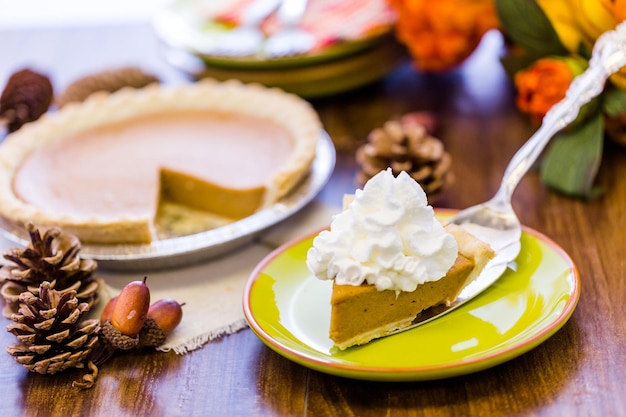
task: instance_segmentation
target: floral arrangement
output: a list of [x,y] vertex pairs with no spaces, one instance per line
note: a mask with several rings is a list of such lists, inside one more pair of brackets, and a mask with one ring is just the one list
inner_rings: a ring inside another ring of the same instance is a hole
[[[396,32],[398,39],[407,45],[418,71],[445,71],[456,67],[472,54],[485,32],[495,29],[501,31],[507,42],[507,54],[500,60],[513,81],[517,92],[516,105],[537,127],[549,109],[563,98],[572,80],[586,69],[594,43],[601,34],[616,27],[618,23],[626,19],[626,0],[439,0],[435,3],[424,0],[387,0],[398,13]],[[626,146],[626,67],[610,77],[601,95],[583,108],[574,122],[555,136],[543,157],[540,169],[543,182],[550,188],[568,195],[589,198],[602,191],[593,185],[601,161],[604,136]]]

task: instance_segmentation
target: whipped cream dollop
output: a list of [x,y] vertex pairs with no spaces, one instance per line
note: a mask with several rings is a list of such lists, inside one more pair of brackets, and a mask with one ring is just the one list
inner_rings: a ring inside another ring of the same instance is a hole
[[322,231],[313,241],[313,245],[307,253],[307,266],[316,277],[323,280],[335,279],[337,284],[358,286],[365,282],[376,286],[378,290],[414,291],[418,285],[442,278],[455,262],[459,248],[454,237],[446,231],[435,217],[433,207],[428,205],[426,195],[421,186],[406,173],[402,171],[396,178],[388,168],[372,177],[362,189],[355,192],[355,197],[347,209],[334,216],[329,230]]

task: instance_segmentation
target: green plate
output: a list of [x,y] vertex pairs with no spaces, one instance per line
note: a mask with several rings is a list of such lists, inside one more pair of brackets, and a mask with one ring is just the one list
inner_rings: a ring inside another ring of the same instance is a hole
[[330,309],[331,282],[318,280],[306,269],[306,256],[315,234],[284,245],[267,256],[252,273],[244,291],[243,304],[245,316],[251,328],[264,343],[279,354],[299,364],[324,373],[357,379],[387,381],[412,381],[438,379],[466,374],[489,368],[514,358],[541,344],[565,324],[575,309],[580,293],[580,281],[576,267],[568,255],[552,240],[532,229],[524,228],[516,271],[507,270],[497,282],[478,297],[446,315],[417,328],[342,351],[335,348],[328,336]]
[[318,50],[299,55],[269,59],[263,56],[254,55],[237,57],[228,57],[213,55],[209,52],[219,41],[219,36],[233,29],[220,23],[204,20],[197,12],[202,9],[203,0],[175,0],[154,15],[152,25],[156,35],[166,46],[191,53],[204,61],[207,65],[223,69],[257,70],[284,69],[314,65],[340,60],[384,43],[391,39],[395,39],[392,26],[381,27],[369,35],[356,39],[337,42]]

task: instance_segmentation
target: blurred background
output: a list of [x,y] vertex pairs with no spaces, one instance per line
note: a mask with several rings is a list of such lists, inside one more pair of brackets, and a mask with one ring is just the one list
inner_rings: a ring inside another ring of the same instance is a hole
[[128,22],[149,21],[153,13],[167,4],[170,0],[134,0],[130,1],[122,0],[98,1],[68,0],[57,0],[53,1],[43,0],[0,0],[0,29],[4,30],[19,28],[43,28],[77,26],[96,25]]

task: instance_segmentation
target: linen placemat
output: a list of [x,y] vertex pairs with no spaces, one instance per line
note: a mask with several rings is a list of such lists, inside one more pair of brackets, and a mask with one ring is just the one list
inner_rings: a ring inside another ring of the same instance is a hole
[[[314,201],[306,207],[291,217],[267,230],[254,240],[222,256],[186,267],[142,272],[123,272],[98,269],[96,275],[103,278],[106,284],[101,293],[101,299],[90,313],[91,317],[99,317],[101,311],[108,300],[119,293],[126,284],[134,280],[141,280],[145,275],[151,295],[151,302],[164,298],[172,298],[183,304],[183,320],[159,349],[183,354],[199,348],[214,339],[239,331],[247,326],[243,313],[242,302],[243,290],[248,279],[255,266],[267,255],[282,244],[324,228],[330,224],[332,216],[338,209]],[[17,245],[2,237],[0,241],[0,249],[3,253],[8,249]]]

